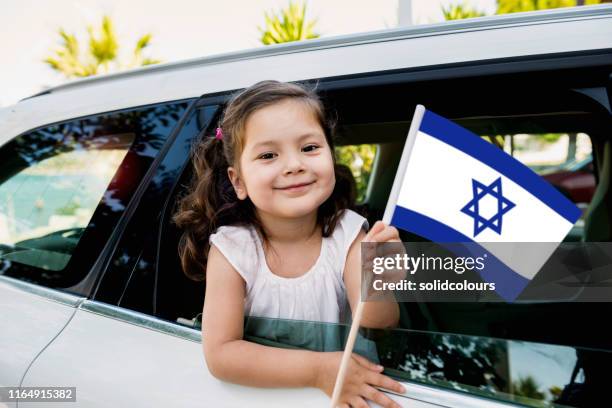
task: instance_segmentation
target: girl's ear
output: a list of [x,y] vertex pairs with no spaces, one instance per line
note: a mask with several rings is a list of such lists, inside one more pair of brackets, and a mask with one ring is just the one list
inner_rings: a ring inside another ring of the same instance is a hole
[[232,184],[238,198],[238,199],[243,200],[247,198],[247,192],[245,186],[236,169],[230,166],[227,171],[228,171],[228,176]]

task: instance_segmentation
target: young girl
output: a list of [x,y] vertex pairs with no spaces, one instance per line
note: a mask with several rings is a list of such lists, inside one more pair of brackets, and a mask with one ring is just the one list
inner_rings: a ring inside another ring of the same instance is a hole
[[[243,340],[244,316],[251,316],[337,323],[347,321],[360,300],[360,241],[376,242],[399,241],[398,231],[378,221],[366,235],[367,221],[351,209],[354,200],[353,181],[335,163],[331,124],[326,119],[322,103],[314,92],[295,84],[264,81],[252,86],[234,97],[227,106],[215,136],[204,138],[195,150],[193,159],[195,172],[191,192],[181,200],[175,221],[184,231],[179,249],[184,270],[192,279],[203,280],[205,270],[206,288],[202,327],[204,355],[211,374],[222,380],[258,387],[317,387],[331,397],[342,353],[284,349],[265,346]],[[381,387],[401,393],[405,391],[399,383],[381,374],[382,368],[357,354],[352,355],[340,400],[340,406],[367,407],[366,400],[372,400],[385,407],[399,406],[374,387]],[[399,311],[396,303],[370,302],[364,310],[362,325],[368,327],[393,327],[398,323]]]

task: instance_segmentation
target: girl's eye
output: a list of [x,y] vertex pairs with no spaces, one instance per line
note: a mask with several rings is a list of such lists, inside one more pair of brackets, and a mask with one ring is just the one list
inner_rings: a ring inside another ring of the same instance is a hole
[[259,156],[258,155],[258,159],[269,160],[273,158],[275,154],[273,153],[264,153]]
[[313,151],[319,148],[319,147],[320,146],[312,144],[314,145],[308,145],[303,148],[304,151],[309,152]]

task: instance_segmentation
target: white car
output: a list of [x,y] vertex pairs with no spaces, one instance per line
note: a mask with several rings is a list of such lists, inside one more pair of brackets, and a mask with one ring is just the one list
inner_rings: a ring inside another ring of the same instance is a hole
[[[362,193],[360,207],[372,222],[382,216],[415,105],[419,103],[483,136],[514,135],[504,139],[536,146],[546,134],[579,141],[576,152],[592,151],[597,187],[587,212],[567,240],[612,241],[611,144],[612,4],[510,15],[404,28],[279,45],[84,79],[53,88],[0,111],[0,387],[74,387],[76,402],[48,401],[46,407],[328,407],[330,399],[317,389],[260,389],[221,382],[210,374],[204,361],[198,317],[203,306],[204,286],[184,278],[177,254],[178,232],[169,219],[191,173],[188,155],[191,144],[204,132],[211,132],[229,95],[264,79],[317,83],[325,104],[339,113],[339,146],[365,146],[375,153],[371,168],[351,160]],[[609,371],[612,364],[611,303],[485,304],[408,303],[403,305],[400,328],[362,331],[356,350],[386,366],[385,373],[405,383],[406,394],[387,394],[404,407],[434,407],[577,406],[612,406]],[[280,347],[312,347],[319,350],[341,350],[347,326],[250,318],[245,322],[247,339]],[[24,394],[18,408],[41,406],[32,394]],[[16,401],[5,399],[0,406],[17,407]],[[528,160],[511,144],[511,152]]]

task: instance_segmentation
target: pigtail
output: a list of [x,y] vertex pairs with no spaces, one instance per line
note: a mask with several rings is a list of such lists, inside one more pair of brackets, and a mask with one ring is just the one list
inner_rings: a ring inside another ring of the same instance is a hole
[[178,201],[178,209],[173,218],[174,223],[183,230],[179,245],[179,253],[184,273],[191,279],[197,281],[204,281],[208,250],[210,246],[208,241],[211,234],[220,226],[231,222],[228,218],[233,207],[237,205],[238,200],[227,175],[228,163],[223,151],[222,140],[214,137],[205,136],[192,150],[193,176],[187,194]]

